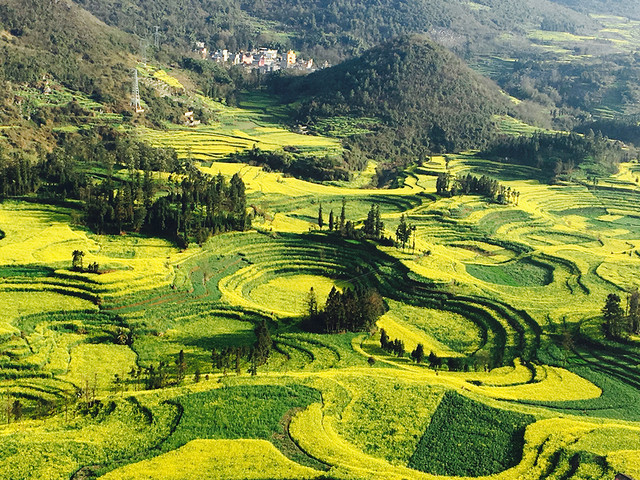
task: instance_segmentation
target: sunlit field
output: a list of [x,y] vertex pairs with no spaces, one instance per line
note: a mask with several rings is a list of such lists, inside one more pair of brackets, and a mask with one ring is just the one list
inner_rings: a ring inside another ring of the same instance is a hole
[[[493,479],[608,478],[620,470],[636,475],[640,448],[636,340],[619,347],[625,355],[614,355],[600,328],[599,312],[608,293],[623,294],[638,285],[640,230],[628,186],[606,191],[579,185],[551,186],[538,182],[528,169],[493,164],[468,155],[435,156],[411,173],[401,188],[386,190],[309,183],[251,166],[216,162],[200,167],[207,173],[229,176],[238,172],[246,183],[254,230],[219,235],[182,251],[166,241],[136,235],[100,236],[80,227],[72,210],[13,201],[0,204],[0,300],[5,314],[0,329],[0,396],[12,405],[19,400],[24,418],[4,409],[0,416],[1,470],[14,478],[69,478],[81,469],[95,478],[251,478],[424,479],[469,476],[469,467]],[[378,290],[386,306],[374,332],[322,334],[304,332],[298,325],[308,311],[311,288],[321,308],[334,285],[340,292],[356,286]],[[417,229],[406,249],[350,240],[326,232],[329,212],[338,217],[344,201],[346,218],[361,226],[372,204],[379,206],[387,237],[393,237],[402,213]],[[442,198],[435,195],[434,174],[448,169],[456,173],[489,174],[521,193],[518,205],[497,205],[476,196]],[[250,349],[262,321],[268,325],[274,345],[269,359],[251,376],[247,356],[219,368],[211,354],[229,347]],[[98,262],[99,274],[72,270],[72,251],[85,251],[84,263]],[[405,345],[402,357],[380,347],[380,329]],[[164,388],[147,390],[147,369],[165,376]],[[184,154],[195,135],[215,135],[204,130],[184,131]],[[266,140],[285,133],[264,127],[255,138]],[[419,365],[408,356],[421,343],[426,357]],[[183,378],[176,380],[177,358],[182,350],[185,363]],[[457,445],[467,445],[477,460],[472,464]],[[620,175],[628,182],[634,166],[623,166]],[[579,342],[575,329],[592,344],[589,349]],[[317,222],[320,205],[326,222],[321,230]],[[166,132],[167,138],[182,142],[179,132]],[[38,455],[20,456],[14,452],[26,449]]]

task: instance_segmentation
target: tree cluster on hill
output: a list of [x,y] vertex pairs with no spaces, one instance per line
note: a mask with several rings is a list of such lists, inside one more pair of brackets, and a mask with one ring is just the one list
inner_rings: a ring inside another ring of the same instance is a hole
[[250,364],[249,370],[252,375],[256,375],[258,366],[264,365],[267,361],[271,353],[273,346],[273,342],[266,321],[262,320],[254,329],[256,340],[251,348],[244,346],[235,347],[231,346],[222,348],[219,352],[216,348],[212,349],[211,357],[213,370],[221,371],[225,376],[232,367],[237,375],[241,375],[242,363],[243,359]]
[[[392,239],[384,236],[384,224],[381,219],[378,205],[372,204],[362,227],[358,229],[355,222],[347,219],[346,210],[346,201],[344,198],[339,216],[335,215],[332,209],[330,211],[326,225],[329,233],[336,234],[346,238],[362,240],[367,239],[373,240],[383,245],[391,246],[394,244]],[[325,219],[322,207],[320,203],[318,210],[318,225],[321,230],[325,227]]]
[[[79,135],[71,135],[62,139],[59,146],[50,153],[41,151],[39,160],[34,164],[28,159],[16,154],[10,156],[0,152],[0,199],[15,196],[22,196],[35,193],[40,200],[57,201],[78,200],[84,207],[87,224],[100,233],[119,233],[125,231],[143,232],[168,238],[184,246],[194,240],[200,243],[210,236],[224,231],[245,229],[251,224],[246,212],[245,184],[238,174],[234,175],[229,182],[220,174],[215,177],[203,173],[187,162],[178,159],[174,149],[155,148],[109,129],[100,129]],[[162,182],[162,189],[169,192],[157,197],[158,182],[153,179],[153,171],[169,172],[173,174],[168,182]],[[103,170],[106,164],[105,174],[96,174],[90,169]]]
[[478,52],[485,53],[490,46],[499,43],[499,31],[518,32],[538,28],[545,19],[563,18],[563,28],[582,33],[592,31],[596,23],[587,14],[581,14],[547,1],[528,2],[520,1],[482,0],[483,8],[472,8],[463,2],[452,2],[444,0],[382,0],[374,2],[357,3],[340,0],[329,3],[300,0],[293,2],[286,0],[264,0],[258,3],[242,0],[242,8],[254,16],[282,23],[297,33],[297,45],[316,54],[338,59],[359,54],[365,49],[399,35],[428,32],[440,41],[462,53]]
[[350,174],[344,164],[338,159],[327,156],[319,157],[301,153],[294,147],[286,147],[282,150],[266,151],[254,146],[252,149],[230,155],[230,160],[253,165],[264,166],[266,171],[273,170],[289,174],[299,178],[316,181],[349,180]]
[[613,293],[607,296],[605,304],[602,309],[602,313],[604,321],[603,326],[606,334],[615,339],[621,339],[626,337],[630,334],[636,334],[640,333],[640,292],[637,289],[628,295],[626,312],[621,305],[621,299],[617,294]]
[[[116,0],[78,0],[79,4],[107,23],[141,36],[149,36],[156,26],[160,27],[161,43],[183,48],[189,48],[195,40],[203,41],[212,48],[228,48],[231,52],[258,46],[267,46],[285,50],[292,47],[306,51],[315,58],[328,59],[333,63],[360,53],[365,49],[396,36],[414,33],[429,33],[448,46],[462,53],[486,53],[488,49],[500,43],[500,31],[514,32],[529,31],[536,28],[557,28],[574,33],[591,33],[598,24],[589,16],[544,0],[535,2],[523,1],[484,0],[482,4],[488,8],[472,8],[466,4],[441,0],[400,1],[384,0],[376,2],[356,3],[340,0],[329,3],[320,3],[309,0],[262,0],[258,2],[243,0],[142,0],[133,5],[124,6]],[[501,46],[509,48],[505,41]],[[553,23],[553,19],[563,20]]]
[[[212,372],[218,371],[226,375],[230,371],[234,371],[236,375],[241,375],[248,363],[248,372],[254,376],[257,372],[258,367],[266,363],[271,353],[273,342],[266,321],[262,320],[254,329],[256,340],[252,346],[228,346],[220,349],[212,348],[211,353]],[[138,387],[143,386],[148,390],[159,389],[174,385],[179,385],[183,382],[190,367],[186,359],[184,351],[180,350],[173,362],[175,369],[170,362],[160,361],[157,366],[151,364],[147,367],[132,368],[129,373],[130,381]],[[191,365],[194,373],[194,380],[197,384],[200,380],[201,374],[200,367]],[[115,383],[116,389],[123,387],[124,380],[116,374]],[[133,343],[125,343],[129,346]]]
[[[443,358],[431,351],[427,356],[422,343],[418,343],[413,351],[409,352],[409,357],[418,364],[428,362],[430,368],[439,369],[444,365],[451,371],[468,371],[472,367],[477,369],[478,367],[485,368],[487,365],[480,365],[478,358],[474,357],[453,357]],[[405,346],[403,341],[399,339],[391,339],[384,329],[380,329],[380,345],[382,350],[392,353],[401,358],[405,356],[406,351]]]
[[172,239],[185,246],[193,239],[199,243],[218,233],[233,230],[245,230],[250,223],[246,210],[245,184],[237,173],[228,181],[220,174],[215,177],[205,174],[192,167],[181,179],[176,179],[168,183],[169,193],[154,200],[155,189],[152,182],[150,172],[146,172],[141,184],[139,175],[132,181],[123,181],[117,189],[108,179],[95,189],[87,201],[87,222],[100,233],[118,233],[122,231],[142,231]]
[[19,196],[36,193],[39,199],[64,201],[70,199],[87,201],[93,189],[93,184],[97,174],[91,172],[92,167],[99,171],[106,167],[110,177],[115,166],[125,168],[130,171],[163,171],[174,172],[179,171],[182,165],[173,149],[155,148],[105,127],[100,127],[76,134],[62,135],[58,138],[58,145],[50,153],[40,149],[36,159],[32,159],[14,150],[10,154],[0,149],[0,199],[13,196]]
[[395,339],[391,340],[385,330],[386,329],[381,329],[380,334],[380,341],[381,349],[385,351],[390,352],[394,354],[399,357],[403,357],[405,353],[405,346],[403,341],[399,339]]
[[476,194],[486,197],[492,201],[502,204],[517,204],[520,195],[518,191],[502,185],[495,179],[491,179],[485,175],[479,177],[469,174],[459,177],[445,172],[438,175],[436,183],[436,190],[438,194],[454,196],[459,195],[471,195]]
[[611,119],[600,119],[596,121],[588,122],[578,126],[573,130],[577,132],[588,135],[590,131],[599,133],[602,136],[632,144],[636,147],[640,149],[640,115],[633,115],[633,116]]
[[413,244],[413,248],[415,251],[415,235],[416,229],[415,225],[408,223],[405,214],[402,214],[398,225],[396,229],[396,238],[398,242],[402,245],[403,251],[407,243],[413,234],[414,239]]
[[489,158],[506,163],[522,164],[538,168],[550,178],[556,179],[561,175],[571,176],[578,167],[590,164],[587,173],[602,175],[616,172],[620,162],[629,160],[632,153],[624,150],[620,144],[591,131],[583,136],[575,133],[565,134],[552,134],[536,133],[531,136],[502,136],[479,154],[485,158]]
[[373,133],[345,138],[346,143],[383,162],[401,161],[405,163],[424,158],[430,152],[452,152],[486,145],[496,132],[491,115],[508,110],[508,106],[499,89],[464,65],[457,57],[426,38],[414,36],[395,39],[372,49],[358,57],[331,68],[321,70],[305,77],[294,78],[283,76],[274,78],[271,89],[281,95],[286,102],[296,102],[298,122],[312,126],[315,120],[336,115],[346,115],[378,118],[382,123],[372,127]]
[[500,73],[495,80],[510,94],[524,101],[521,107],[534,102],[552,113],[551,118],[545,120],[528,112],[526,108],[517,108],[525,120],[561,130],[571,130],[579,124],[591,121],[590,111],[597,117],[597,109],[603,105],[616,104],[623,110],[636,104],[640,99],[640,70],[638,66],[638,54],[607,54],[597,51],[598,46],[593,44],[586,45],[581,44],[574,49],[585,56],[580,61],[558,62],[541,55],[528,54],[524,52],[514,53],[518,59]]
[[291,44],[282,36],[268,38],[268,33],[261,34],[248,16],[241,9],[238,1],[229,0],[144,0],[124,6],[116,0],[78,0],[78,3],[102,20],[127,32],[151,39],[156,26],[159,26],[161,45],[170,45],[184,49],[192,49],[195,41],[202,41],[211,47],[224,48],[234,51],[264,44],[286,48]]
[[376,290],[359,286],[353,288],[346,288],[342,293],[333,286],[328,296],[324,308],[319,308],[315,291],[311,288],[307,300],[307,309],[308,317],[305,323],[309,330],[324,333],[330,333],[370,331],[374,326],[376,321],[385,312],[385,306],[382,298]]
[[640,20],[640,0],[626,0],[623,2],[608,0],[553,0],[557,3],[571,8],[581,12],[590,13],[599,13],[620,16],[625,16],[633,19]]

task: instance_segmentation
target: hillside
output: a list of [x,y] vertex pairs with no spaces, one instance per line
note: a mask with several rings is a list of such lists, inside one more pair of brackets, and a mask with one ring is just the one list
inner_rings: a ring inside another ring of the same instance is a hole
[[184,50],[193,48],[194,41],[204,41],[210,50],[226,47],[232,51],[258,46],[269,46],[283,50],[294,48],[321,64],[326,60],[333,65],[355,56],[380,43],[402,35],[425,34],[463,58],[477,71],[493,80],[512,96],[524,101],[520,108],[523,119],[540,127],[571,130],[592,118],[607,119],[614,115],[636,115],[638,62],[630,55],[637,51],[640,43],[639,25],[630,19],[638,18],[636,2],[588,1],[481,0],[470,2],[463,1],[425,0],[410,2],[403,0],[314,2],[310,0],[264,0],[257,2],[238,0],[190,0],[186,3],[169,0],[131,2],[79,0],[80,4],[107,23],[150,40],[157,25],[161,44]]
[[381,42],[399,35],[430,32],[440,41],[459,51],[485,52],[488,47],[500,44],[501,48],[510,45],[511,41],[495,41],[501,33],[508,32],[521,35],[528,30],[538,28],[545,19],[554,17],[563,19],[564,28],[575,33],[584,33],[596,29],[596,23],[586,15],[548,1],[517,0],[513,1],[489,0],[474,2],[435,0],[422,0],[415,2],[400,0],[355,3],[342,1],[326,2],[278,0],[265,0],[258,2],[239,0],[189,0],[183,3],[172,0],[149,1],[77,0],[80,4],[107,23],[139,35],[150,35],[155,26],[159,26],[163,42],[188,47],[195,40],[204,41],[213,47],[244,48],[256,43],[266,43],[283,48],[294,47],[334,61],[355,55]]
[[412,36],[396,39],[369,50],[362,55],[332,68],[322,70],[303,78],[282,78],[274,81],[274,89],[290,103],[299,103],[298,116],[301,122],[312,125],[323,118],[339,116],[374,118],[381,122],[370,127],[375,133],[357,137],[358,146],[380,159],[423,156],[430,152],[451,152],[483,145],[496,132],[491,115],[508,110],[508,100],[496,86],[472,71],[451,53],[424,37]]
[[122,103],[128,92],[129,76],[126,63],[134,48],[132,38],[118,30],[106,25],[70,1],[43,2],[35,0],[1,0],[0,5],[1,51],[0,76],[14,83],[34,83],[47,76],[58,81],[67,88],[85,93],[96,100],[111,103]]
[[626,0],[622,1],[618,0],[553,0],[555,3],[563,5],[582,12],[588,12],[621,16],[623,15],[635,19],[640,19],[640,2],[637,0]]

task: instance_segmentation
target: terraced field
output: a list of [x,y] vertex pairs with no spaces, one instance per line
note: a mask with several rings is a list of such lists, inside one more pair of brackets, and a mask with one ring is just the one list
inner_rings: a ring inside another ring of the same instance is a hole
[[[190,156],[194,159],[206,162],[223,160],[233,153],[237,153],[255,147],[269,151],[281,149],[286,146],[296,147],[299,152],[321,156],[342,154],[342,147],[339,141],[334,138],[296,133],[279,125],[278,106],[274,105],[269,97],[246,96],[237,107],[230,107],[203,97],[197,97],[203,106],[215,114],[215,120],[208,125],[200,125],[193,127],[177,127],[168,123],[167,130],[154,130],[146,128],[138,128],[138,134],[154,146],[174,148],[180,157]],[[146,74],[174,89],[182,87],[177,80],[162,71],[152,70]]]
[[[503,480],[612,478],[617,473],[640,475],[640,385],[637,380],[640,342],[615,343],[601,335],[600,310],[608,293],[622,294],[638,284],[640,233],[635,192],[626,187],[549,186],[536,182],[528,169],[495,165],[467,155],[434,158],[409,173],[403,188],[377,191],[333,185],[312,184],[244,165],[214,162],[203,171],[243,175],[255,219],[253,231],[222,234],[182,252],[165,241],[135,235],[102,237],[71,224],[71,210],[14,201],[0,203],[0,301],[4,314],[0,328],[0,405],[0,471],[9,478],[233,478],[431,479],[474,475]],[[333,286],[341,290],[354,287],[377,289],[387,309],[377,322],[391,338],[403,341],[407,353],[422,343],[427,359],[420,364],[381,348],[379,331],[329,334],[307,333],[300,327],[312,286],[321,307]],[[361,224],[373,203],[379,205],[386,235],[393,236],[402,213],[416,227],[415,247],[403,249],[339,237],[317,227],[318,208],[338,216],[344,200],[347,219]],[[496,205],[475,196],[441,198],[435,195],[435,175],[448,168],[453,172],[488,173],[522,194],[517,206]],[[260,324],[268,325],[274,345],[270,355],[253,376],[249,351]],[[73,250],[85,251],[84,263],[99,262],[100,273],[81,273],[70,269]],[[215,356],[232,347],[231,362],[218,364]],[[151,370],[162,388],[147,389]],[[456,412],[455,426],[447,421]]]

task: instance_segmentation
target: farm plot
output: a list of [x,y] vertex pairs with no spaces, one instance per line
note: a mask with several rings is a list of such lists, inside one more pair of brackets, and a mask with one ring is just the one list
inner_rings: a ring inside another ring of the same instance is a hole
[[300,465],[290,460],[266,440],[256,440],[238,439],[236,440],[193,440],[182,447],[151,459],[120,468],[99,478],[106,480],[136,480],[143,477],[150,480],[199,480],[203,478],[214,480],[260,480],[266,478],[274,480],[314,479],[324,477],[323,473]]

